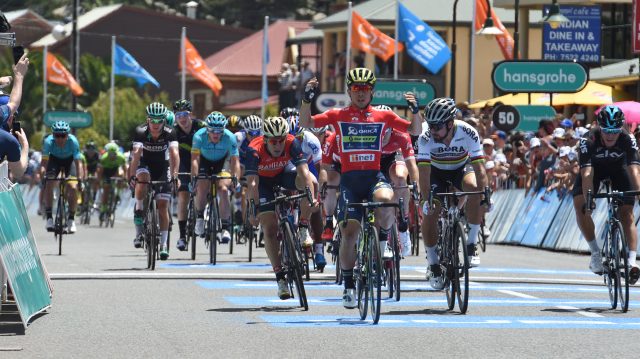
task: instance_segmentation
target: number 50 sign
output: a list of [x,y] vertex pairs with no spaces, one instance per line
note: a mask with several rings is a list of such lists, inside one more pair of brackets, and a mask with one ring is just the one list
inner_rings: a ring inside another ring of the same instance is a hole
[[504,132],[508,132],[518,127],[520,123],[520,115],[518,111],[514,106],[504,105],[500,105],[493,110],[492,117],[493,123],[496,128]]

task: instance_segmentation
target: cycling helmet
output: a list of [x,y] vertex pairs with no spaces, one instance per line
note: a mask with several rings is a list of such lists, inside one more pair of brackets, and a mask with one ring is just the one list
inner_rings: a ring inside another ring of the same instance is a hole
[[295,136],[297,136],[302,134],[304,129],[300,126],[299,121],[299,116],[291,116],[287,118],[287,120],[289,127],[289,133]]
[[119,150],[119,146],[114,143],[107,143],[104,148],[106,152],[111,153],[117,153]]
[[230,115],[228,118],[228,123],[229,127],[234,128],[238,128],[240,124],[240,117],[236,115]]
[[191,112],[192,110],[192,105],[190,101],[185,99],[181,99],[181,100],[176,101],[173,106],[173,110],[174,112],[187,111]]
[[70,131],[70,124],[65,121],[56,121],[51,127],[52,131],[54,134],[61,133],[69,133]]
[[386,105],[378,105],[373,107],[376,108],[374,109],[388,111],[392,111],[391,107],[390,107]]
[[313,133],[319,133],[321,134],[325,132],[329,129],[329,126],[325,126],[321,127],[313,127],[308,129]]
[[96,145],[94,141],[90,141],[85,144],[85,149],[91,149],[95,150],[96,149]]
[[221,113],[217,111],[214,111],[209,114],[206,119],[206,125],[211,129],[224,129],[227,125],[228,122],[226,117]]
[[171,127],[175,126],[174,125],[175,120],[175,116],[173,112],[169,111],[167,111],[165,117],[166,123]]
[[287,108],[283,108],[280,112],[280,117],[282,117],[286,119],[290,117],[291,116],[299,116],[299,110],[295,108],[289,107],[285,107]]
[[346,83],[349,88],[353,84],[366,84],[371,86],[375,86],[376,80],[374,73],[370,70],[366,68],[355,68],[350,70],[346,77]]
[[255,115],[251,115],[249,116],[248,116],[242,120],[242,127],[247,130],[250,131],[261,130],[262,128],[262,120],[259,116]]
[[614,105],[609,105],[602,108],[599,112],[597,116],[597,121],[601,129],[605,130],[616,130],[621,128],[625,122],[625,118],[624,114],[620,108]]
[[164,120],[166,115],[167,110],[166,106],[158,102],[153,102],[146,107],[146,112],[147,116],[151,119],[158,120]]
[[457,111],[456,105],[454,100],[450,98],[436,98],[427,104],[425,108],[423,116],[427,123],[431,125],[436,125],[440,124],[445,123],[454,119],[456,115]]
[[286,136],[289,132],[289,126],[287,122],[288,121],[281,117],[269,117],[263,121],[263,132],[265,137],[277,137]]

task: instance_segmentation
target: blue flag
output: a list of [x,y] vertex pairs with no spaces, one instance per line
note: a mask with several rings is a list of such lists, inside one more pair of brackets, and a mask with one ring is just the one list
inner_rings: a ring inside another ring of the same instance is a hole
[[436,74],[448,62],[451,57],[451,51],[445,42],[434,30],[412,13],[403,5],[399,3],[398,11],[399,21],[399,40],[404,42],[408,53],[413,59],[434,74]]
[[[270,60],[269,50],[268,35],[268,29],[265,25],[265,29],[263,31],[263,61],[266,68],[266,64],[269,64]],[[268,101],[268,86],[267,81],[263,81],[262,84],[261,92],[262,98],[265,103]]]
[[157,80],[142,67],[139,64],[128,52],[118,45],[115,46],[114,69],[114,74],[120,75],[133,78],[137,81],[138,85],[141,86],[150,81],[154,85],[159,88],[160,86]]

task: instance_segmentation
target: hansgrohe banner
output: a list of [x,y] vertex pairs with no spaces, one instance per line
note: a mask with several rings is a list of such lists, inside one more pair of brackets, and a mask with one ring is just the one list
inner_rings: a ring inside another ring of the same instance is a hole
[[16,301],[23,324],[25,328],[32,317],[50,307],[51,303],[51,289],[49,285],[48,276],[45,270],[38,252],[22,198],[22,194],[18,186],[13,186],[10,190],[0,192],[0,257],[11,288]]

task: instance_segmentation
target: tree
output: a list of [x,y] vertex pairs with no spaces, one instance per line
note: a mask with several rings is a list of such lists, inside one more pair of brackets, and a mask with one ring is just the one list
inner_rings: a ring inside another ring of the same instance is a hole
[[[140,96],[132,87],[128,88],[116,89],[114,105],[115,109],[114,118],[114,139],[118,140],[125,149],[130,147],[135,127],[146,121],[145,107],[151,102],[156,101],[163,103],[170,104],[167,92],[163,92],[154,98],[152,98],[148,95]],[[98,133],[107,137],[109,133],[109,92],[101,92],[97,99],[87,110],[93,115],[93,128]]]

